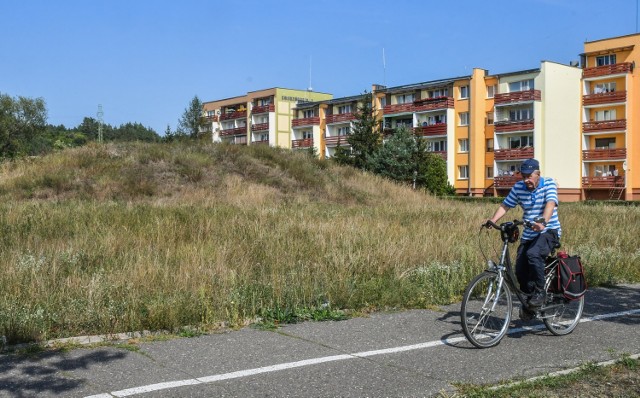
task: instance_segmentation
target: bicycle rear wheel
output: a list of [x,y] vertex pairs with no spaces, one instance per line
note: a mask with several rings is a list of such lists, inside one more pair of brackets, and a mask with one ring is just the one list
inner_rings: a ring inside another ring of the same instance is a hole
[[572,332],[579,323],[584,307],[584,296],[577,300],[568,300],[560,293],[554,293],[547,290],[547,297],[545,305],[541,310],[541,317],[547,329],[554,335],[566,335]]
[[503,283],[498,292],[498,274],[491,272],[483,272],[474,278],[468,286],[464,294],[461,307],[461,319],[464,335],[473,345],[479,348],[488,348],[497,345],[507,332],[511,317],[512,309],[511,293],[507,284]]

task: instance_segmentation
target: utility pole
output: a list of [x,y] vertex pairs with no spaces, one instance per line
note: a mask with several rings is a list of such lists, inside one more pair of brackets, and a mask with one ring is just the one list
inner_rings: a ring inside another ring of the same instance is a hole
[[103,141],[103,111],[102,106],[100,103],[98,106],[97,118],[98,120],[98,143],[102,143]]

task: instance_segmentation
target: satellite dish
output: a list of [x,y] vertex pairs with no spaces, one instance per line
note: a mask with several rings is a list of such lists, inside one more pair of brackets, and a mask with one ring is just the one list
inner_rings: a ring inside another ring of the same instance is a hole
[[628,162],[624,161],[622,167],[624,171],[627,171],[627,163]]

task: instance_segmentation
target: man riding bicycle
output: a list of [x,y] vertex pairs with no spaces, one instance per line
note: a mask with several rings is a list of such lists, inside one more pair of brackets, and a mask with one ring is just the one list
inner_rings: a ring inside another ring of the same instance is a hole
[[521,164],[520,171],[523,180],[516,182],[507,196],[489,221],[495,223],[511,209],[520,204],[523,210],[523,218],[533,223],[532,228],[526,228],[523,232],[520,245],[517,252],[516,267],[516,275],[522,292],[529,295],[529,306],[538,307],[543,304],[545,295],[544,290],[545,277],[544,273],[545,259],[559,243],[561,228],[557,213],[558,200],[557,191],[557,185],[553,178],[541,177],[539,163],[536,159],[527,159]]

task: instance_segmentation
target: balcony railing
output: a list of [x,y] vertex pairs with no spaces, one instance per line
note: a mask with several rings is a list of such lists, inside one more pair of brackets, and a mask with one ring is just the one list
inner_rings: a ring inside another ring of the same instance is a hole
[[325,137],[325,145],[328,146],[336,146],[340,145],[341,146],[346,146],[350,145],[348,141],[347,140],[347,136],[332,136],[328,137]]
[[292,148],[304,148],[313,147],[313,139],[300,139],[296,140],[292,140]]
[[247,131],[245,126],[241,127],[222,130],[219,133],[220,136],[225,136],[242,135],[246,135]]
[[242,144],[246,145],[247,143],[247,137],[245,136],[236,136],[238,137],[234,137],[234,139],[230,142],[233,144]]
[[513,160],[519,160],[533,158],[534,156],[534,147],[527,147],[523,148],[503,149],[494,149],[494,158],[496,161]]
[[587,68],[583,69],[583,78],[591,78],[595,77],[611,75],[628,73],[632,72],[633,68],[632,63],[620,63],[618,64],[608,65],[596,67]]
[[583,95],[583,106],[606,104],[624,102],[626,102],[627,92],[623,90],[623,91],[608,92],[606,93],[593,94]]
[[448,124],[444,123],[437,124],[426,126],[417,127],[413,128],[414,134],[417,136],[430,136],[447,135],[447,125]]
[[494,122],[495,131],[496,133],[507,132],[525,131],[529,131],[534,129],[534,118],[529,120],[509,121],[498,121]]
[[356,115],[353,113],[346,113],[342,114],[328,115],[326,117],[326,123],[329,124],[343,122],[349,122],[356,119]]
[[496,94],[494,98],[494,105],[503,105],[520,102],[541,101],[541,94],[540,90],[528,90],[526,91],[521,91],[508,93]]
[[209,122],[218,122],[219,118],[217,115],[209,115],[211,116],[206,116],[205,119]]
[[624,131],[626,128],[626,119],[617,119],[619,120],[599,121],[587,122],[583,123],[583,133],[594,132]]
[[626,159],[626,148],[609,148],[605,149],[582,150],[582,157],[584,161],[593,160],[607,160],[622,159]]
[[454,108],[454,99],[451,97],[437,97],[435,98],[430,98],[418,100],[414,101],[414,111],[416,112],[437,110],[450,108]]
[[266,140],[257,140],[252,142],[251,144],[254,145],[267,145],[269,144],[269,140],[268,139]]
[[625,180],[624,176],[608,176],[594,177],[588,176],[586,177],[582,177],[582,184],[583,188],[604,188],[625,187]]
[[253,132],[269,130],[269,124],[268,122],[266,123],[255,124],[251,126],[251,131]]
[[259,106],[254,106],[252,109],[252,114],[258,114],[262,113],[273,112],[275,111],[275,107],[274,104],[267,104],[269,105]]
[[508,189],[512,188],[514,184],[522,179],[519,175],[510,176],[512,175],[508,176],[495,176],[494,179],[494,187],[498,189]]
[[412,103],[404,103],[406,104],[387,105],[383,107],[383,112],[385,115],[401,113],[410,113],[414,112],[414,104]]
[[320,118],[318,117],[311,117],[309,118],[305,118],[293,119],[292,122],[292,127],[296,127],[312,125],[319,125],[320,123]]
[[232,112],[221,115],[220,116],[220,120],[228,120],[233,119],[246,118],[246,114],[247,114],[246,110],[244,111],[240,111]]

